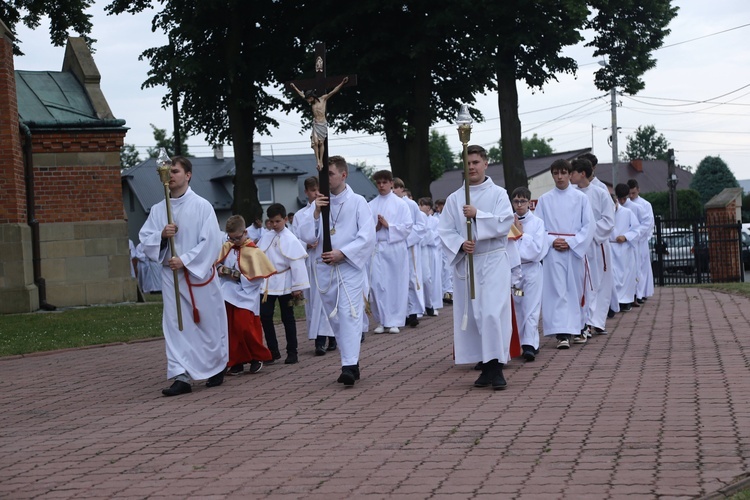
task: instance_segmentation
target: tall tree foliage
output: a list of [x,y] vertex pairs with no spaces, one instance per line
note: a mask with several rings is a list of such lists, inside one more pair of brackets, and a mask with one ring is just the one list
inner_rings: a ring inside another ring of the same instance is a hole
[[132,167],[139,163],[139,154],[134,144],[125,144],[123,145],[120,151],[120,155],[121,169],[127,169]]
[[720,157],[706,156],[699,164],[690,184],[690,188],[699,192],[701,197],[701,201],[704,205],[714,196],[726,188],[732,188],[739,187],[739,183],[725,162]]
[[435,129],[430,132],[429,147],[429,151],[430,181],[440,178],[446,170],[450,170],[456,168],[456,158],[450,147],[446,136],[438,133]]
[[[201,134],[212,144],[232,144],[236,168],[234,182],[234,212],[243,215],[247,221],[263,215],[253,175],[253,138],[256,133],[267,133],[270,126],[279,125],[268,115],[284,103],[267,90],[280,81],[279,73],[289,71],[290,62],[302,57],[293,32],[295,10],[301,6],[280,0],[258,0],[251,2],[243,0],[169,0],[158,2],[162,7],[153,20],[153,28],[168,33],[169,45],[147,49],[141,56],[149,60],[151,67],[145,87],[164,86],[168,88],[162,103],[165,108],[171,106],[176,93],[181,99],[182,128],[186,133]],[[106,9],[111,13],[138,12],[152,6],[151,0],[116,0]],[[290,51],[297,57],[288,57]]]
[[[54,46],[62,46],[66,43],[69,33],[74,31],[84,38],[90,47],[96,40],[89,37],[92,28],[91,17],[86,11],[93,4],[93,0],[5,0],[0,3],[0,18],[7,26],[15,38],[17,23],[22,23],[32,30],[39,27],[42,17],[48,16],[50,20],[49,36]],[[19,40],[16,38],[13,45],[14,55],[18,56],[23,55]]]
[[628,160],[638,159],[649,160],[661,160],[668,161],[668,150],[671,146],[663,134],[658,133],[653,125],[642,126],[644,127],[639,126],[633,135],[627,137],[627,142],[625,155]]
[[[701,217],[704,212],[700,194],[698,191],[691,189],[676,190],[678,219],[695,219]],[[669,193],[665,191],[642,193],[643,198],[650,202],[655,216],[657,215],[665,219],[671,219],[671,215],[669,203]]]
[[[521,141],[521,147],[524,160],[528,158],[547,156],[553,154],[554,150],[551,145],[552,138],[539,138],[536,132],[531,138],[523,137]],[[498,143],[498,147],[492,147],[488,152],[488,157],[491,162],[502,162],[502,139]]]
[[[168,136],[166,129],[161,129],[150,123],[151,128],[152,128],[155,145],[153,148],[147,148],[147,154],[148,158],[158,158],[161,147],[164,148],[168,155],[173,157],[176,153],[175,140],[174,133],[172,136]],[[181,141],[181,152],[182,156],[189,156],[188,145],[183,141]]]

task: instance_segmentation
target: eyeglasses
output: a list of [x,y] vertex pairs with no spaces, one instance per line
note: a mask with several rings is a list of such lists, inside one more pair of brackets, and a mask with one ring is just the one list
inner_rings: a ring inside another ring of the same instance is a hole
[[237,242],[241,241],[244,237],[245,235],[243,234],[237,237],[233,237],[229,235],[227,235],[227,239],[228,241]]
[[529,200],[521,199],[514,199],[513,202],[513,204],[518,205],[524,205],[529,203]]

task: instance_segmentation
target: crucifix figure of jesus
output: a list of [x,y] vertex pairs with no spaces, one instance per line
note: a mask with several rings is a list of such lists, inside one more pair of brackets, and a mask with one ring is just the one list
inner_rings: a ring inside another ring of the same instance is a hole
[[[315,46],[315,77],[311,79],[297,80],[287,83],[288,86],[310,104],[313,112],[313,120],[311,138],[311,145],[315,153],[317,169],[319,170],[319,192],[325,196],[330,196],[328,162],[328,142],[326,108],[328,99],[344,87],[355,86],[357,82],[357,74],[341,76],[326,77],[326,55],[325,44],[318,42]],[[322,209],[323,233],[323,252],[331,252],[330,229],[330,209],[325,205]],[[328,88],[332,88],[331,92],[327,92]]]
[[335,94],[349,81],[349,77],[344,77],[342,81],[328,93],[318,97],[315,89],[310,89],[302,93],[293,82],[289,84],[297,93],[311,105],[313,115],[313,119],[311,135],[311,146],[315,154],[317,163],[317,167],[319,171],[323,168],[323,159],[327,135],[326,104],[329,98]]

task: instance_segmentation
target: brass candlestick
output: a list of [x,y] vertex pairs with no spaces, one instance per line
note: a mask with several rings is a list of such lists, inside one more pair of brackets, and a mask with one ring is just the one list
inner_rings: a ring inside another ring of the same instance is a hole
[[[171,208],[169,184],[172,162],[165,150],[161,148],[160,154],[157,160],[157,170],[160,180],[164,187],[167,216],[168,220],[168,224],[173,224],[173,217]],[[176,309],[177,313],[178,325],[179,330],[183,331],[183,326],[179,286],[179,276],[177,270],[173,270],[173,275]],[[174,237],[169,237],[170,257],[174,257],[176,253],[175,248]]]
[[[468,110],[468,105],[462,104],[456,121],[458,125],[458,130],[459,138],[463,146],[464,177],[465,195],[466,205],[470,205],[470,195],[467,146],[470,140],[472,119]],[[474,300],[475,296],[474,269],[473,254],[467,254],[469,268],[470,298]],[[466,217],[467,235],[467,240],[472,241],[472,221],[470,217]]]

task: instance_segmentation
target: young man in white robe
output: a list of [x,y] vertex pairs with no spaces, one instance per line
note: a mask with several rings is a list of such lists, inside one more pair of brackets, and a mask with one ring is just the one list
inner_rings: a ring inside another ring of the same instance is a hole
[[263,234],[257,245],[266,255],[278,272],[266,279],[262,291],[263,296],[260,308],[260,317],[267,345],[272,354],[274,361],[281,358],[274,323],[275,302],[279,302],[282,323],[285,331],[287,356],[284,364],[296,364],[298,360],[298,343],[296,325],[294,314],[294,302],[303,297],[303,290],[310,287],[309,279],[305,265],[308,255],[303,244],[286,226],[286,209],[281,203],[274,203],[267,208],[267,215],[271,225],[271,230]]
[[613,306],[616,306],[618,311],[629,311],[635,293],[637,272],[636,261],[636,243],[640,233],[640,224],[635,214],[625,206],[626,202],[630,201],[628,197],[629,189],[626,184],[617,184],[616,189],[617,203],[615,215],[615,226],[610,237],[613,259]]
[[641,197],[638,182],[634,179],[628,179],[627,184],[630,189],[629,193],[629,197],[633,203],[637,204],[641,209],[639,216],[639,221],[642,227],[641,237],[639,241],[639,256],[638,268],[639,276],[636,291],[636,299],[635,303],[638,305],[643,304],[646,299],[654,294],[653,275],[653,271],[650,259],[650,250],[648,244],[649,240],[653,234],[655,220],[652,206],[649,202]]
[[594,215],[595,229],[593,240],[587,252],[587,257],[590,280],[585,286],[586,304],[584,308],[584,328],[579,335],[573,338],[573,343],[585,343],[588,337],[592,336],[592,331],[601,335],[607,334],[605,325],[609,308],[612,291],[611,263],[606,256],[610,254],[609,243],[609,238],[614,226],[614,207],[611,196],[603,190],[592,185],[589,180],[593,176],[593,171],[590,161],[584,158],[577,158],[571,162],[571,183],[587,196]]
[[424,301],[423,278],[421,261],[420,242],[425,238],[426,216],[420,211],[416,202],[409,195],[401,178],[394,178],[393,192],[407,203],[413,222],[412,229],[407,237],[407,250],[409,261],[409,282],[407,316],[404,321],[404,325],[414,328],[419,324],[418,316],[423,316],[425,309]]
[[307,243],[313,243],[322,238],[323,230],[320,207],[330,205],[330,233],[332,250],[324,253],[322,244],[317,245],[315,250],[315,282],[311,285],[316,287],[321,295],[324,309],[336,337],[341,358],[342,370],[337,382],[349,387],[361,378],[359,362],[363,323],[366,276],[366,264],[370,260],[376,239],[374,218],[365,199],[347,187],[348,165],[342,156],[333,156],[329,158],[329,174],[330,198],[319,194],[315,202],[315,210],[298,213],[300,220],[300,238]]
[[[228,359],[228,330],[227,317],[219,282],[215,277],[214,263],[223,243],[222,234],[212,204],[190,190],[189,183],[192,173],[192,165],[188,159],[179,156],[172,159],[169,186],[173,223],[169,224],[165,200],[153,206],[146,222],[138,234],[147,258],[162,263],[163,326],[167,360],[167,379],[174,379],[172,386],[161,391],[166,397],[192,392],[191,381],[207,379],[206,387],[214,387],[222,384]],[[175,270],[177,274],[183,328],[180,332],[178,325],[174,280]],[[175,256],[170,253],[169,238],[174,238]]]
[[420,245],[422,252],[422,262],[425,310],[426,316],[438,316],[438,310],[443,307],[442,281],[443,257],[442,248],[437,230],[439,221],[438,217],[433,216],[431,198],[423,197],[418,200],[419,208],[426,217],[426,234]]
[[[464,185],[448,197],[439,221],[438,230],[445,251],[452,265],[454,290],[453,300],[454,336],[454,355],[456,364],[481,363],[482,372],[473,385],[477,387],[491,387],[497,390],[504,389],[507,385],[502,371],[503,367],[510,359],[510,347],[512,332],[511,303],[511,271],[506,247],[509,232],[514,221],[513,211],[506,190],[493,183],[492,179],[485,175],[488,163],[486,151],[480,146],[473,145],[468,147],[467,153],[470,199],[466,200]],[[469,255],[473,255],[475,298],[470,297]],[[472,240],[467,237],[467,218],[472,221]]]
[[586,252],[592,243],[595,227],[593,214],[587,196],[570,184],[570,163],[566,160],[560,159],[552,163],[550,171],[555,183],[555,188],[541,195],[536,206],[535,215],[543,220],[547,234],[546,242],[548,250],[543,262],[544,286],[542,296],[542,309],[543,331],[545,336],[556,335],[558,349],[569,349],[572,335],[579,335],[584,325],[583,308],[585,304],[583,288],[588,279],[585,263]]
[[393,192],[393,179],[391,171],[381,170],[372,175],[379,193],[369,204],[376,230],[376,246],[370,264],[369,282],[370,286],[370,306],[376,326],[373,333],[380,334],[386,332],[395,334],[400,332],[399,326],[403,325],[408,309],[408,299],[410,274],[405,271],[409,268],[409,258],[407,246],[407,239],[412,230],[413,218],[405,201]]
[[547,236],[543,221],[534,215],[529,208],[531,196],[530,190],[524,186],[514,189],[511,199],[515,212],[515,226],[521,232],[521,236],[515,240],[515,245],[518,250],[521,261],[521,279],[519,286],[524,295],[513,295],[517,323],[523,358],[527,361],[534,361],[539,351],[540,340],[539,335],[539,324],[543,284],[543,277],[542,260],[548,251]]
[[[305,311],[308,339],[314,341],[315,355],[320,356],[325,355],[327,352],[337,350],[336,340],[327,317],[323,310],[320,294],[315,286],[315,277],[314,254],[320,241],[310,244],[305,244],[308,256],[305,262],[311,287],[302,291],[305,298]],[[315,210],[314,202],[319,192],[318,177],[312,176],[304,180],[304,191],[308,201],[308,206],[300,211]],[[291,228],[292,233],[299,238],[300,230],[300,218],[295,216]]]
[[[629,302],[622,304],[627,304],[631,307],[640,307],[640,305],[636,300],[639,283],[644,277],[642,276],[643,272],[641,268],[641,255],[644,251],[641,241],[648,232],[648,225],[642,222],[647,219],[644,207],[632,201],[628,195],[627,199],[621,205],[631,210],[638,220],[638,236],[634,242],[635,252],[636,286],[635,293]],[[650,249],[646,246],[646,251],[650,257]]]

